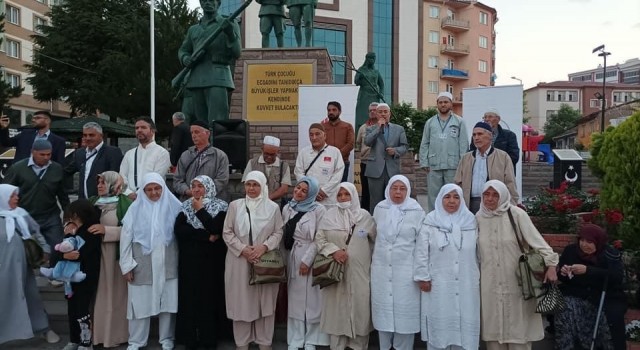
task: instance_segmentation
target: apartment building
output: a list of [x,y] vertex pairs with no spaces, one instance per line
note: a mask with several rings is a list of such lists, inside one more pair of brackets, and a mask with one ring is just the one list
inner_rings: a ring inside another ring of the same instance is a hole
[[[640,58],[635,58],[627,60],[623,63],[610,66],[607,66],[606,78],[606,82],[640,85]],[[587,82],[602,82],[604,73],[603,69],[600,65],[600,67],[588,70],[568,74],[568,81]]]
[[[353,70],[363,64],[366,52],[372,51],[377,54],[376,67],[381,73],[385,81],[385,101],[390,102],[409,102],[418,107],[425,108],[435,105],[436,95],[441,91],[450,91],[455,97],[455,111],[462,111],[462,89],[466,87],[492,86],[495,69],[495,36],[494,25],[497,20],[496,10],[477,1],[468,0],[319,0],[315,14],[314,29],[314,47],[327,47],[332,59],[335,84],[351,84],[355,74]],[[259,6],[249,6],[242,15],[241,24],[243,46],[249,48],[261,48],[261,39],[258,16]],[[220,8],[223,14],[231,13],[240,6],[243,0],[225,0]],[[291,23],[287,20],[285,34],[285,47],[296,46]],[[275,47],[275,38],[272,33],[271,47]]]
[[[589,115],[602,109],[602,83],[594,82],[570,81],[556,81],[549,83],[540,83],[533,87],[525,90],[525,99],[527,103],[528,114],[525,116],[530,118],[529,125],[538,130],[542,130],[547,119],[550,115],[558,111],[562,104],[567,104],[573,108],[579,110],[583,116]],[[607,83],[605,91],[605,108],[627,103],[640,98],[640,86],[633,84]]]
[[12,127],[28,124],[33,113],[38,110],[49,110],[53,115],[62,116],[68,116],[70,111],[69,107],[60,101],[39,102],[33,98],[33,89],[27,82],[28,73],[25,65],[31,63],[34,50],[31,36],[38,33],[38,26],[48,23],[47,15],[51,6],[58,4],[62,0],[0,0],[0,9],[5,13],[5,22],[3,40],[0,50],[0,68],[3,78],[13,86],[20,86],[24,88],[21,96],[10,101],[9,106],[13,109],[10,115]]

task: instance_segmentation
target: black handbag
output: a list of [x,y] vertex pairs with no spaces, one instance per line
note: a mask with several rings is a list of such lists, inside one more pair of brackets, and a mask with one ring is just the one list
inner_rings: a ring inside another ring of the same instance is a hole
[[553,314],[562,311],[566,306],[564,298],[559,288],[556,284],[546,284],[545,287],[546,290],[544,295],[539,299],[536,309],[536,313],[547,314]]
[[37,241],[31,238],[27,238],[22,240],[24,245],[26,259],[27,263],[30,268],[35,269],[41,267],[44,263],[44,252],[42,248]]

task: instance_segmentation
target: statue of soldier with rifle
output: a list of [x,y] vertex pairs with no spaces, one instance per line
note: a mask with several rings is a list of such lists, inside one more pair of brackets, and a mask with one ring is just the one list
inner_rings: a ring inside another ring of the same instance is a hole
[[241,48],[240,28],[235,19],[253,0],[246,0],[241,7],[228,17],[223,17],[218,11],[222,0],[200,0],[200,5],[203,11],[203,16],[199,23],[190,27],[178,52],[178,58],[185,68],[173,79],[172,84],[183,96],[182,112],[187,115],[190,121],[201,120],[210,123],[215,120],[227,120],[229,116],[229,104],[228,93],[235,88],[231,64],[241,55]]
[[372,102],[385,102],[383,97],[384,91],[384,81],[380,72],[376,69],[374,67],[376,56],[375,52],[370,52],[366,54],[364,63],[360,68],[355,69],[356,73],[354,80],[355,84],[360,87],[357,98],[356,111],[356,130],[368,120],[369,114],[368,110],[369,106]]

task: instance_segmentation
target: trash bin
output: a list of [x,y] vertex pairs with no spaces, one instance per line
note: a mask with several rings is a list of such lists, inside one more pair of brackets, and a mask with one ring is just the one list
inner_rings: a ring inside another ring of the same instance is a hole
[[581,189],[582,169],[583,158],[573,149],[560,149],[552,151],[555,156],[553,178],[553,187],[558,189],[563,181],[566,181],[570,183],[578,189]]

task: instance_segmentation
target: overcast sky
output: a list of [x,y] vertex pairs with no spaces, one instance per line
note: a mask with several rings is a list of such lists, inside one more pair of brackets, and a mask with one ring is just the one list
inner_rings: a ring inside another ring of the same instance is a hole
[[[608,66],[634,58],[640,57],[640,0],[484,0],[483,3],[496,9],[499,20],[496,25],[497,39],[496,63],[497,85],[519,84],[509,77],[515,76],[521,79],[526,88],[533,86],[539,82],[549,82],[557,80],[567,80],[567,73],[594,68],[603,62],[603,58],[591,53],[592,49],[602,44],[606,44],[606,51],[611,52],[607,59]],[[194,8],[199,6],[199,0],[189,0],[190,7]]]

